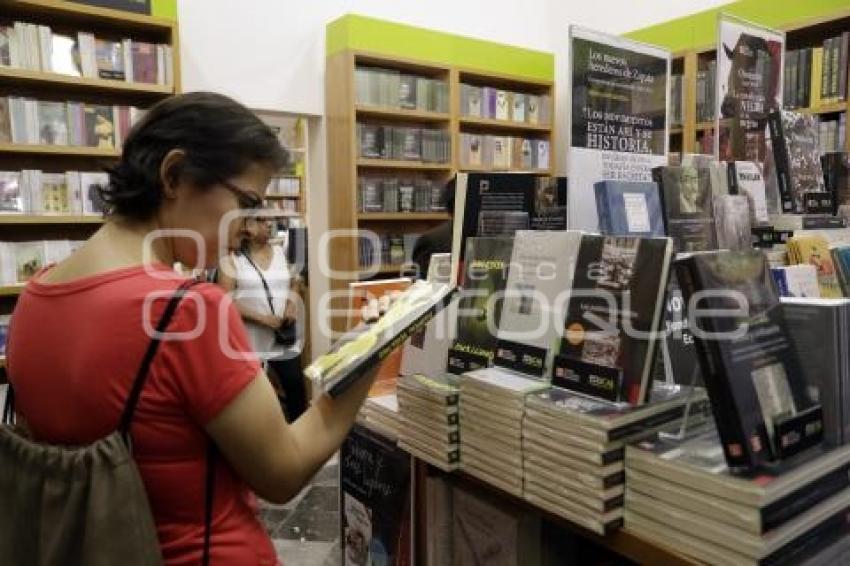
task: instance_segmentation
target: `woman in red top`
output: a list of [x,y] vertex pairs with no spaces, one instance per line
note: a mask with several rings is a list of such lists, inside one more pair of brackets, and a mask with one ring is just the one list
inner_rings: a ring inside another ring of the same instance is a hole
[[[219,225],[227,213],[237,208],[258,208],[270,179],[287,157],[272,132],[248,110],[225,96],[197,92],[168,99],[152,108],[133,130],[102,194],[109,212],[104,226],[73,256],[39,274],[28,285],[17,304],[9,337],[8,364],[17,399],[17,411],[37,441],[80,446],[105,436],[116,428],[132,381],[150,339],[145,329],[155,325],[168,297],[182,282],[168,266],[175,264],[214,266],[227,247],[220,247]],[[238,312],[218,286],[201,284],[182,301],[168,330],[176,336],[164,341],[152,363],[132,427],[133,452],[149,497],[166,565],[200,564],[204,534],[206,443],[209,434],[222,454],[216,472],[211,539],[211,564],[276,564],[275,551],[256,516],[253,492],[271,502],[285,502],[296,493],[340,446],[372,381],[365,378],[339,398],[320,397],[298,421],[287,425],[273,389],[252,352]],[[201,258],[194,240],[173,230],[189,231],[199,236],[206,248]],[[220,237],[233,237],[239,225],[234,222]]]

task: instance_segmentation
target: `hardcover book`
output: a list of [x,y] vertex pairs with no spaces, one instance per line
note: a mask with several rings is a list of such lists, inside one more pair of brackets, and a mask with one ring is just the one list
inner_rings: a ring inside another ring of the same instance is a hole
[[539,378],[548,378],[551,374],[553,358],[558,349],[560,330],[554,321],[563,318],[563,313],[558,313],[557,308],[562,294],[571,288],[582,235],[577,231],[518,231],[515,236],[498,333],[494,364]]
[[498,120],[510,120],[510,106],[507,91],[500,90],[496,92],[495,110],[495,114],[494,118]]
[[769,113],[768,123],[770,131],[783,212],[802,214],[806,212],[804,195],[808,193],[825,191],[824,179],[820,159],[817,122],[815,116],[782,110]]
[[156,44],[134,41],[133,40],[131,48],[131,57],[133,68],[133,81],[138,83],[157,84],[157,76],[158,62]]
[[458,306],[456,340],[449,351],[447,371],[458,374],[492,365],[496,341],[496,332],[501,321],[502,301],[492,299],[495,295],[497,299],[504,291],[510,265],[514,238],[506,237],[476,237],[468,239],[463,285]]
[[46,251],[44,242],[40,241],[33,242],[18,242],[10,244],[14,255],[14,263],[16,271],[16,283],[24,283],[46,266]]
[[690,302],[697,293],[706,293],[697,304],[702,309],[725,309],[729,313],[701,317],[695,336],[703,378],[707,389],[729,467],[740,472],[752,473],[764,465],[782,460],[821,442],[823,431],[821,408],[807,397],[799,358],[790,340],[777,294],[764,255],[756,251],[737,252],[722,251],[691,254],[676,261],[676,274],[686,300]]
[[594,185],[600,231],[605,235],[618,236],[664,236],[665,232],[661,202],[657,184],[653,182],[602,181]]
[[77,40],[73,37],[54,33],[52,35],[50,59],[50,70],[55,73],[64,74],[78,77],[82,77],[82,65]]
[[109,183],[109,173],[100,173],[80,172],[81,197],[83,205],[83,213],[87,215],[102,215],[105,211],[105,204],[101,196],[101,189],[106,188]]
[[65,174],[54,174],[42,173],[40,177],[40,186],[38,190],[39,200],[35,207],[38,213],[45,214],[55,214],[70,215],[74,210],[74,195],[71,194]]
[[26,201],[21,180],[21,176],[19,172],[0,172],[0,211],[5,214],[14,213],[22,213],[26,211]]
[[54,102],[47,102],[39,101],[38,106],[39,142],[44,145],[69,145],[68,126],[68,118],[67,107],[64,103]]
[[716,248],[714,217],[712,207],[712,195],[709,170],[687,166],[667,166],[653,169],[653,175],[660,188],[667,234],[673,238],[676,252],[702,251]]
[[13,117],[10,108],[10,100],[6,97],[0,97],[0,143],[10,143],[13,141],[12,132],[12,121]]
[[123,46],[121,42],[110,41],[101,39],[96,39],[96,57],[98,76],[103,79],[125,80],[125,72],[124,63]]
[[611,401],[642,405],[650,399],[652,374],[662,317],[662,309],[672,254],[672,244],[669,238],[612,237],[583,235],[573,279],[573,291],[568,303],[560,354],[554,363],[553,384]]
[[86,131],[86,140],[88,146],[108,149],[115,147],[115,125],[113,115],[113,107],[101,105],[90,105],[86,104],[84,108],[84,112]]

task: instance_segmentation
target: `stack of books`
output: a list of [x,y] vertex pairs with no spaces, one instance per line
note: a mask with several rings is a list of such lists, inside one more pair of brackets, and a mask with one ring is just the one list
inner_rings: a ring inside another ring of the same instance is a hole
[[672,441],[659,438],[626,448],[626,473],[627,477],[625,525],[629,531],[651,542],[676,547],[677,551],[712,564],[800,563],[850,532],[847,516],[850,511],[850,446],[830,450],[814,449],[785,464],[782,470],[762,471],[751,477],[736,477],[729,473],[720,442],[714,429],[708,429],[683,441]]
[[528,396],[523,425],[523,468],[525,483],[524,498],[533,504],[600,534],[607,534],[622,525],[624,485],[623,461],[625,444],[665,427],[682,418],[689,395],[693,391],[691,410],[701,415],[705,410],[705,391],[660,384],[653,389],[652,401],[640,407],[610,403],[558,388]]
[[523,485],[522,456],[522,423],[526,395],[547,389],[548,385],[499,368],[493,367],[463,374],[460,381],[461,399],[461,467],[465,472],[518,497],[522,497]]
[[432,377],[417,374],[399,377],[397,385],[398,402],[400,410],[400,423],[399,446],[408,452],[436,467],[445,471],[451,471],[457,469],[460,458],[460,433],[458,423],[458,404],[459,398],[458,377],[448,374]]
[[365,403],[359,416],[359,421],[388,438],[395,441],[399,439],[400,420],[399,413],[399,404],[395,394],[388,394],[368,398]]

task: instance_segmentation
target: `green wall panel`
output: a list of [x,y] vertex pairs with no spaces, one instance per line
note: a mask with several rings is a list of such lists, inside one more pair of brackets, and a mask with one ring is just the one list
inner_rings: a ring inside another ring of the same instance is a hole
[[482,71],[541,80],[554,80],[554,54],[522,48],[400,24],[353,14],[348,14],[328,24],[326,32],[326,55],[330,56],[346,49],[366,51],[391,57],[408,58],[426,61],[436,65],[457,66]]
[[724,12],[772,28],[781,28],[802,20],[827,16],[850,7],[850,1],[846,0],[741,0],[695,14],[624,34],[629,38],[667,48],[674,52],[695,48],[704,48],[716,43],[717,21],[719,13]]
[[[152,0],[151,5],[151,13],[155,16],[174,20],[178,19],[177,0]],[[186,1],[199,1],[197,0],[183,0]]]

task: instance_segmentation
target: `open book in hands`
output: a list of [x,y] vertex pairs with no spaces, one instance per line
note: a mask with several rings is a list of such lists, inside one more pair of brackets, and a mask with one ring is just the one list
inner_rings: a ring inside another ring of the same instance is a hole
[[[305,371],[315,387],[323,390],[332,396],[337,396],[351,384],[374,368],[413,334],[420,330],[444,307],[449,304],[455,288],[445,284],[418,281],[405,291],[396,295],[384,314],[372,325],[341,338],[330,352],[317,358]],[[380,315],[380,304],[377,309]]]

